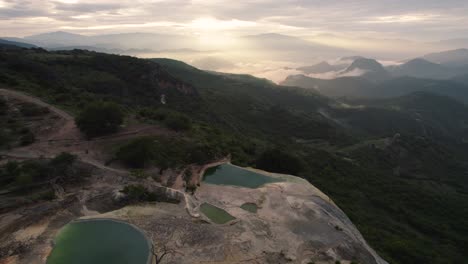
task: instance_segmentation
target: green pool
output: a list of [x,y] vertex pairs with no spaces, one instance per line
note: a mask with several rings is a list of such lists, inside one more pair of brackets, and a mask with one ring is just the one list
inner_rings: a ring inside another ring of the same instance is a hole
[[249,212],[253,213],[257,213],[258,208],[256,204],[252,203],[243,203],[245,204],[241,205],[241,209],[242,209]]
[[126,223],[112,220],[97,219],[72,222],[64,227],[58,235],[55,241],[55,245],[47,260],[46,264],[146,264],[150,264],[150,243],[141,231]]
[[263,185],[269,183],[280,182],[283,180],[267,176],[234,166],[230,164],[223,164],[218,166],[207,169],[204,175],[203,180],[204,182],[212,184],[237,186],[251,188],[257,188]]
[[237,219],[236,218],[229,214],[229,213],[222,209],[207,203],[203,203],[200,207],[201,212],[207,216],[210,220],[217,224],[224,224],[235,219]]

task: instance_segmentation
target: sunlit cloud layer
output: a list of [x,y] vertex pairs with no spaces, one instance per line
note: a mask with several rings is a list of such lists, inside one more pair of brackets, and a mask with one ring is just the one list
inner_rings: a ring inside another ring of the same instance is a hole
[[[391,61],[398,61],[431,52],[456,48],[468,48],[468,0],[462,0],[293,0],[248,0],[236,1],[212,0],[0,0],[0,37],[21,37],[55,31],[62,31],[89,36],[126,33],[154,33],[161,37],[156,43],[143,35],[134,35],[123,42],[112,43],[115,49],[127,50],[134,49],[130,55],[142,57],[168,57],[182,60],[204,69],[240,73],[249,73],[279,82],[288,75],[300,73],[295,68],[333,58],[333,55],[360,55]],[[61,46],[72,45],[95,45],[72,38]],[[332,72],[313,77],[332,78],[340,74]],[[283,35],[295,37],[285,40]],[[261,36],[251,40],[248,36]]]
[[120,1],[100,0],[0,0],[0,34],[6,36],[19,36],[57,30],[63,30],[87,34],[116,33],[133,31],[146,32],[168,32],[184,34],[195,34],[201,31],[209,30],[228,31],[233,34],[254,34],[262,32],[288,33],[299,36],[323,33],[344,34],[366,37],[385,37],[431,40],[459,37],[468,34],[468,1],[462,0],[378,0],[360,0],[350,1],[332,0],[328,1],[308,0],[285,0],[281,1],[271,0],[243,1],[198,0],[124,0]]

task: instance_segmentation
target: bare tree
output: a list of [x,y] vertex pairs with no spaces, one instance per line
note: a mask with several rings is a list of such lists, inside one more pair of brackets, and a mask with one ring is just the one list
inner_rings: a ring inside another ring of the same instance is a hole
[[163,259],[168,256],[178,254],[183,255],[183,253],[177,251],[174,246],[171,245],[173,241],[174,233],[172,233],[170,237],[165,241],[155,242],[154,235],[151,235],[152,247],[151,252],[155,260],[155,264],[162,264]]
[[175,253],[176,251],[172,249],[165,245],[161,246],[163,247],[155,246],[153,243],[152,250],[152,254],[155,260],[155,263],[157,264],[161,264],[163,260],[167,255],[171,255]]

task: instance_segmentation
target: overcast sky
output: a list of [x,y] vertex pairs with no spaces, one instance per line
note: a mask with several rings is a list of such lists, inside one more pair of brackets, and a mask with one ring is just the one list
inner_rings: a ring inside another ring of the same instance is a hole
[[0,0],[0,35],[18,37],[52,31],[65,31],[90,35],[94,34],[132,32],[144,32],[190,34],[198,34],[209,31],[240,35],[273,32],[306,37],[327,34],[349,37],[394,38],[428,41],[453,38],[468,37],[468,0],[280,0],[250,0],[246,1],[202,0],[126,0],[119,1],[103,0]]

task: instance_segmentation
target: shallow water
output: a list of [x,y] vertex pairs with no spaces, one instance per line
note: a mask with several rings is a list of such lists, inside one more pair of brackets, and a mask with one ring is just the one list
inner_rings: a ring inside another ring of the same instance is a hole
[[283,180],[267,176],[238,167],[228,164],[223,164],[218,166],[207,169],[204,175],[203,180],[204,182],[212,184],[237,186],[251,188],[257,188],[263,185],[269,183],[280,182]]
[[47,264],[126,264],[147,264],[149,253],[150,255],[149,243],[144,235],[138,230],[132,226],[126,223],[109,220],[92,220],[88,221],[79,221],[70,223],[63,228],[55,239],[55,245],[47,260]]
[[224,210],[222,209],[207,203],[203,203],[200,207],[201,212],[207,216],[210,220],[217,224],[224,224],[235,219],[237,219],[231,215]]
[[257,213],[258,208],[256,204],[252,203],[243,203],[245,204],[241,205],[241,209],[245,210],[252,213]]

